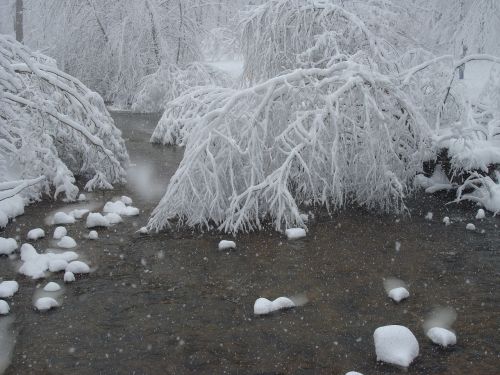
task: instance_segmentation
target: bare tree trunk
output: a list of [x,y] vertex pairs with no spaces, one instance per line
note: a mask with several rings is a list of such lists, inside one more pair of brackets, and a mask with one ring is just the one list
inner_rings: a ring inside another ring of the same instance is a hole
[[178,65],[180,61],[181,53],[181,49],[183,48],[182,44],[182,40],[184,25],[183,26],[184,21],[183,14],[183,9],[181,1],[178,2],[179,10],[179,29],[178,44],[177,49],[176,64]]
[[17,41],[22,43],[24,39],[23,30],[23,0],[16,0],[16,10],[15,25],[15,29],[16,39]]
[[[465,64],[459,67],[459,79],[462,80],[464,79],[465,71]],[[460,57],[464,58],[467,54],[467,51],[468,49],[464,42],[462,42],[462,56]]]

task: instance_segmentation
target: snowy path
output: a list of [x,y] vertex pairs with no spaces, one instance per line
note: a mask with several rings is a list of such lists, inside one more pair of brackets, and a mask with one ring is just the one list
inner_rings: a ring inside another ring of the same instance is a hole
[[[475,210],[463,210],[451,205],[445,206],[434,197],[423,197],[423,206],[413,211],[413,219],[396,222],[393,217],[379,217],[355,211],[349,211],[313,225],[306,238],[290,241],[275,232],[238,236],[236,250],[218,251],[218,242],[226,237],[207,234],[179,233],[141,236],[134,232],[144,223],[162,192],[153,186],[168,179],[182,156],[182,150],[147,144],[154,123],[146,116],[114,114],[117,124],[123,131],[135,168],[133,182],[121,190],[94,194],[90,201],[102,205],[115,196],[129,195],[142,213],[106,230],[99,230],[99,240],[84,239],[88,232],[83,219],[68,227],[69,233],[78,243],[76,250],[95,266],[95,271],[64,287],[63,305],[58,309],[41,315],[32,309],[34,286],[43,287],[49,279],[38,283],[16,274],[17,264],[4,257],[0,259],[0,274],[4,280],[17,280],[21,287],[10,305],[14,332],[8,329],[11,338],[17,337],[11,365],[5,374],[50,373],[106,374],[113,373],[183,374],[254,373],[304,373],[313,368],[341,374],[353,369],[365,374],[399,373],[397,368],[376,364],[372,336],[376,327],[399,323],[410,328],[419,341],[421,354],[408,370],[408,374],[476,373],[495,374],[498,362],[497,323],[499,250],[498,219],[489,217],[483,221],[475,221]],[[453,328],[458,332],[459,342],[452,350],[439,350],[426,337],[420,322],[435,305],[448,305],[458,309],[458,318]],[[1,235],[7,237],[24,236],[29,228],[41,227],[51,234],[54,228],[44,223],[48,214],[66,208],[63,203],[44,202],[33,206]],[[305,293],[309,302],[301,307],[265,317],[254,317],[253,304],[258,297],[291,296]],[[402,278],[410,287],[411,297],[397,305],[388,298],[381,282],[384,277]],[[50,235],[34,243],[38,250],[54,246]],[[465,224],[471,221],[485,233],[465,231]],[[444,216],[450,217],[452,224],[445,227],[441,221]],[[433,220],[424,220],[427,211],[434,211]],[[3,335],[0,346],[9,338]]]

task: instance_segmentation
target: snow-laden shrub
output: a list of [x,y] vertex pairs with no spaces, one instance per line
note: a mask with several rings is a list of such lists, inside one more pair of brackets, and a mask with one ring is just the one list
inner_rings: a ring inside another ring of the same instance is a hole
[[404,17],[404,13],[391,2],[383,0],[353,1],[345,2],[341,0],[270,0],[249,12],[242,22],[242,34],[241,47],[245,62],[243,78],[250,83],[260,82],[275,76],[286,70],[300,67],[321,66],[331,62],[331,56],[349,56],[354,60],[382,71],[396,68],[394,63],[399,57],[398,50],[408,42],[397,29],[395,19]]
[[146,76],[141,82],[139,91],[136,95],[132,107],[132,111],[152,113],[161,112],[165,109],[167,103],[177,97],[186,90],[196,86],[205,86],[209,85],[226,86],[230,85],[230,78],[223,72],[207,64],[195,62],[188,65],[182,68],[173,64],[163,65],[153,74]]
[[[86,189],[109,188],[111,184],[123,182],[125,175],[124,167],[128,162],[128,156],[120,131],[116,128],[99,95],[91,91],[76,79],[58,69],[54,61],[43,55],[34,53],[8,36],[0,36],[0,167],[2,172],[0,176],[0,188],[7,195],[19,192],[19,187],[26,185],[33,187],[24,193],[27,198],[36,199],[43,192],[48,193],[53,186],[55,198],[63,194],[65,199],[72,200],[76,198],[79,189],[75,185],[75,175],[80,176],[87,180]],[[38,183],[33,186],[33,180]]]
[[[179,224],[204,228],[214,228],[231,233],[260,229],[267,220],[278,230],[288,227],[306,227],[299,212],[302,205],[312,205],[336,209],[352,202],[368,208],[399,212],[405,209],[403,200],[410,187],[410,182],[422,166],[430,130],[409,98],[389,76],[378,73],[365,66],[349,61],[342,61],[323,68],[299,69],[243,90],[219,90],[205,94],[204,101],[209,109],[194,120],[199,124],[189,134],[183,161],[171,180],[166,193],[150,219],[149,228],[159,230],[168,225],[170,220],[177,219]],[[198,115],[194,112],[203,105],[193,105],[192,119]]]
[[235,31],[226,27],[218,27],[208,31],[202,43],[202,51],[204,56],[207,61],[223,61],[230,60],[232,61],[241,59],[239,39]]
[[[500,213],[500,172],[495,171],[493,178],[489,176],[484,176],[477,173],[472,173],[471,175],[457,191],[457,202],[464,200],[468,200],[481,205],[496,215],[496,214]],[[468,193],[464,193],[468,190],[473,190]]]

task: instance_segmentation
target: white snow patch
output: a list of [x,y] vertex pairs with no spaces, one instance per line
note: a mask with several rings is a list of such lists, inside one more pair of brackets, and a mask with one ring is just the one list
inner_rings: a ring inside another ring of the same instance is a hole
[[35,305],[36,309],[40,311],[46,311],[59,306],[59,304],[54,298],[48,297],[41,297],[36,300]]
[[55,225],[59,225],[64,224],[62,225],[70,224],[74,224],[75,222],[75,217],[71,216],[71,215],[64,212],[58,212],[55,214],[54,215],[52,223]]
[[65,236],[61,238],[61,239],[57,244],[57,246],[63,248],[67,248],[67,249],[76,247],[77,245],[76,241],[71,237],[67,236]]
[[41,238],[45,237],[45,233],[43,229],[39,228],[35,228],[35,229],[30,230],[27,235],[27,239],[30,240],[37,240]]
[[86,226],[87,228],[102,227],[109,227],[110,225],[109,221],[104,216],[99,213],[89,213],[88,217],[87,215]]
[[86,195],[82,193],[83,194],[79,194],[78,199],[79,202],[83,202],[88,200],[87,199]]
[[351,371],[345,374],[346,375],[364,375],[360,373],[355,371]]
[[122,202],[126,205],[132,205],[133,202],[131,198],[127,196],[123,196],[120,198],[121,202]]
[[135,207],[130,206],[126,206],[122,201],[111,202],[111,201],[106,203],[103,209],[104,214],[105,213],[114,213],[123,216],[135,216],[139,215],[139,209]]
[[68,264],[69,263],[65,260],[63,259],[54,259],[49,261],[48,270],[51,272],[57,272],[64,271],[66,268]]
[[232,241],[224,240],[223,240],[219,242],[218,247],[219,250],[233,249],[236,248],[236,243]]
[[74,282],[75,280],[75,276],[72,272],[66,271],[64,275],[64,282],[67,283]]
[[390,325],[377,328],[374,333],[375,351],[376,351],[377,361],[382,361],[391,364],[398,365],[404,367],[408,367],[411,363],[419,354],[419,345],[417,340],[413,333],[406,327],[398,325]]
[[105,215],[105,217],[111,225],[117,224],[123,222],[123,221],[122,217],[118,214],[114,213],[109,213]]
[[433,343],[446,347],[450,345],[455,345],[457,341],[456,334],[451,331],[444,328],[438,327],[433,327],[427,331],[426,335],[430,338]]
[[431,194],[443,190],[450,190],[454,189],[454,187],[449,180],[442,168],[441,165],[437,165],[431,177],[427,177],[421,174],[417,175],[415,178],[415,185],[424,188],[426,193]]
[[486,216],[484,209],[479,209],[477,213],[475,218],[479,220],[484,219]]
[[74,209],[68,214],[70,215],[76,219],[80,219],[88,213],[91,211],[88,209]]
[[56,253],[50,252],[43,254],[39,254],[31,244],[23,244],[21,247],[21,259],[23,263],[19,269],[18,272],[34,279],[45,278],[45,271],[49,270],[49,264],[52,264],[53,269],[57,269],[56,265],[62,264],[62,262],[57,263],[52,261],[62,261],[70,262],[78,258],[78,256],[75,252],[69,251],[61,253]]
[[449,226],[451,223],[450,218],[446,216],[446,217],[443,218],[443,223],[447,226]]
[[280,297],[272,301],[265,298],[259,298],[255,301],[254,306],[254,315],[265,315],[270,313],[276,311],[283,309],[292,308],[297,305],[290,299],[286,297]]
[[61,289],[60,285],[54,282],[49,282],[43,289],[44,291],[49,292],[55,292],[60,290]]
[[89,232],[88,237],[89,240],[97,240],[98,238],[98,232],[94,230],[93,230]]
[[10,310],[9,304],[5,301],[4,300],[0,300],[0,315],[5,315],[9,314]]
[[389,291],[388,296],[393,300],[398,303],[403,300],[409,297],[410,295],[407,289],[403,287],[397,287],[399,288],[395,288]]
[[432,212],[428,212],[425,216],[425,219],[430,221],[431,220],[433,219],[433,214]]
[[15,239],[11,238],[6,238],[0,237],[0,255],[9,255],[13,253],[18,247],[18,245]]
[[0,283],[0,298],[9,298],[13,296],[19,289],[19,284],[15,281],[4,281]]
[[475,231],[476,229],[475,225],[471,223],[468,223],[466,226],[466,230]]
[[8,224],[8,220],[24,214],[24,210],[25,204],[23,199],[18,195],[0,201],[0,228],[4,228]]
[[140,234],[145,235],[149,233],[148,229],[146,228],[148,227],[141,227],[138,231]]
[[302,228],[289,228],[291,229],[287,229],[285,232],[286,235],[289,240],[293,240],[302,238],[306,236],[306,231]]
[[74,274],[85,274],[90,272],[90,268],[86,263],[79,261],[73,261],[68,264],[66,268],[66,272],[70,272]]
[[65,236],[67,235],[67,230],[66,228],[62,226],[59,226],[55,228],[53,236],[54,239],[59,240]]

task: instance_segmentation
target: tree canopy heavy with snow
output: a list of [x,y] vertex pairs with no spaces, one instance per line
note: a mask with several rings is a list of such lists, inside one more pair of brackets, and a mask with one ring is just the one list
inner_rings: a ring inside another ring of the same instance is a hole
[[25,46],[6,36],[0,36],[0,200],[16,194],[23,190],[24,196],[31,199],[38,199],[41,193],[49,193],[53,187],[53,197],[63,196],[65,200],[74,200],[79,190],[75,182],[75,176],[81,176],[86,181],[85,189],[111,188],[112,184],[124,182],[125,168],[128,163],[128,156],[120,131],[116,128],[99,95],[91,91],[75,78],[59,70],[53,60],[41,54],[32,52]]

